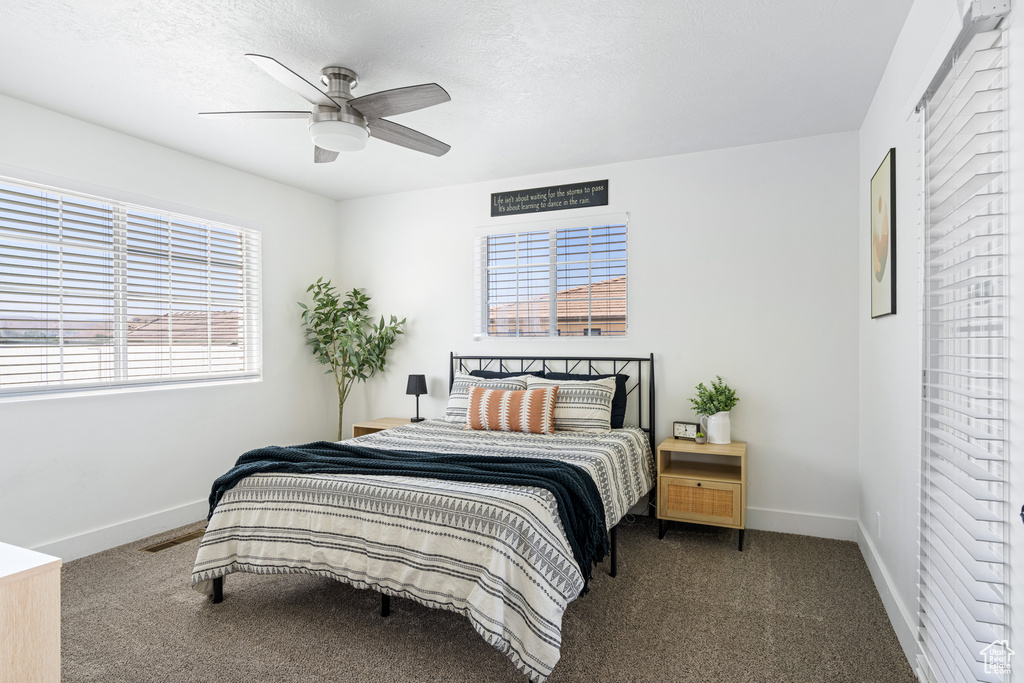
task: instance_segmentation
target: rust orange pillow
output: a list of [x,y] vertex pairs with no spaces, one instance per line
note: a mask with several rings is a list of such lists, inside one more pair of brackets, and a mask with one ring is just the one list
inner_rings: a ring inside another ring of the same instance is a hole
[[558,387],[554,386],[540,389],[526,390],[501,390],[473,387],[469,388],[469,405],[465,428],[476,430],[507,431],[546,434],[552,434],[554,430],[554,412]]

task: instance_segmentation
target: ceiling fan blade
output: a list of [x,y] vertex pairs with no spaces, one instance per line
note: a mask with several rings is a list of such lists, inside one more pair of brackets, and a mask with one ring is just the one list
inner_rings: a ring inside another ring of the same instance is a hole
[[312,103],[317,105],[338,108],[342,105],[330,97],[313,84],[308,81],[273,58],[256,54],[245,54],[251,61],[284,85]]
[[369,130],[372,137],[416,151],[422,152],[436,156],[442,156],[450,150],[451,146],[417,131],[384,119],[373,119],[368,121]]
[[339,152],[327,150],[319,147],[320,146],[314,146],[314,163],[325,163],[332,162],[339,156]]
[[404,87],[377,92],[350,100],[348,104],[369,119],[392,116],[417,110],[450,101],[450,96],[442,87],[435,83]]
[[199,116],[215,118],[267,119],[277,119],[308,118],[311,112],[305,111],[232,111],[230,112],[200,112]]

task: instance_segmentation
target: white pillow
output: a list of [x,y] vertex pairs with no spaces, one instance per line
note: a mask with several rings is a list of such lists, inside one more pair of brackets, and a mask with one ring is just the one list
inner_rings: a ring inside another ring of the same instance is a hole
[[469,404],[468,390],[471,385],[489,389],[508,390],[523,390],[527,388],[525,376],[496,379],[488,379],[462,374],[456,374],[450,393],[444,416],[444,421],[456,423],[465,423]]
[[572,380],[551,380],[529,376],[526,379],[528,389],[544,388],[557,385],[559,388],[556,399],[554,418],[555,431],[604,432],[611,430],[611,408],[617,382],[614,377],[590,381]]

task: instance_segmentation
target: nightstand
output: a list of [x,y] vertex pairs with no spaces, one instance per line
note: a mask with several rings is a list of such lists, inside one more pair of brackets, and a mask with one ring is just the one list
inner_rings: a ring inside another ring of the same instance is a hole
[[359,437],[411,423],[411,418],[400,418],[388,417],[352,424],[352,431],[353,437]]
[[63,562],[58,558],[0,542],[0,616],[3,636],[0,640],[0,681],[33,681],[55,683],[60,682],[61,624],[60,569]]
[[659,539],[663,538],[669,522],[676,521],[739,529],[738,549],[742,551],[745,522],[746,494],[746,442],[734,441],[728,445],[698,444],[693,441],[668,438],[657,447],[657,516],[659,520]]

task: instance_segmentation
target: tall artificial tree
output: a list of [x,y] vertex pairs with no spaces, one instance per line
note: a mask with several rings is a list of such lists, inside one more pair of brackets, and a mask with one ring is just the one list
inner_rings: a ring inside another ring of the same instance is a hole
[[305,290],[312,295],[312,308],[299,301],[306,340],[318,362],[330,366],[326,373],[333,375],[339,396],[338,425],[338,441],[343,439],[343,413],[344,405],[355,382],[364,382],[375,374],[384,370],[387,354],[403,330],[406,320],[399,321],[393,314],[387,324],[383,316],[375,324],[368,312],[370,298],[359,289],[353,288],[342,301],[330,281],[320,278]]

